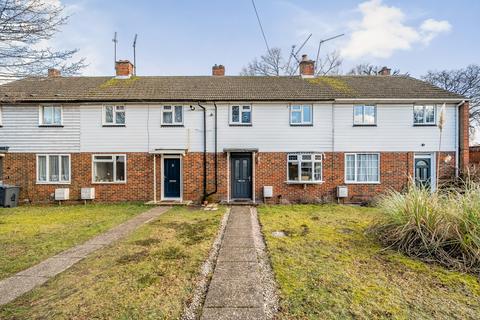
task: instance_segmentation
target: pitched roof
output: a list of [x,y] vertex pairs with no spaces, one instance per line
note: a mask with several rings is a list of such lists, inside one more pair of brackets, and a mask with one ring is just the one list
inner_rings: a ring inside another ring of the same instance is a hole
[[141,76],[128,79],[120,79],[109,77],[66,77],[44,78],[28,78],[5,84],[0,86],[0,102],[54,102],[139,101],[271,101],[319,100],[350,99],[466,99],[461,96],[444,90],[408,76],[328,76],[312,78],[302,78],[298,76],[284,77],[219,76]]

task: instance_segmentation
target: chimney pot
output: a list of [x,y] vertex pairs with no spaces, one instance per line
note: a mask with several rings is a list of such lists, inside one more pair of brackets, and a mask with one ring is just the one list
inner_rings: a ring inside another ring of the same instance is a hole
[[60,70],[53,68],[49,68],[48,71],[48,77],[60,77],[61,75],[61,74]]
[[224,66],[220,64],[220,65],[215,64],[212,68],[212,76],[225,76],[225,68]]
[[133,75],[134,67],[132,63],[128,60],[120,60],[115,63],[116,76],[122,78],[127,78],[132,76]]
[[302,57],[302,61],[301,61],[299,66],[300,74],[303,77],[314,77],[315,73],[315,63],[313,60],[309,60],[307,55],[303,53]]
[[385,65],[379,72],[379,76],[380,75],[388,76],[391,75],[391,69],[386,67]]

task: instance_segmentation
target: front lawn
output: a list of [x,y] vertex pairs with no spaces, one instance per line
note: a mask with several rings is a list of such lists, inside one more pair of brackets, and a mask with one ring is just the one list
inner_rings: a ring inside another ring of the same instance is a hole
[[[374,318],[415,319],[477,319],[480,312],[480,286],[478,276],[449,271],[442,267],[418,261],[391,250],[384,250],[375,239],[365,234],[366,229],[382,215],[378,209],[347,206],[327,205],[323,206],[309,205],[295,205],[293,206],[264,206],[259,208],[259,216],[270,254],[276,279],[280,288],[281,304],[279,319],[370,319]],[[284,231],[286,237],[275,237],[271,234],[275,231]]]
[[200,267],[207,257],[214,239],[219,229],[220,222],[224,212],[223,208],[217,211],[205,211],[184,207],[176,207],[161,215],[158,219],[143,226],[126,239],[111,246],[98,251],[51,280],[44,285],[0,308],[0,319],[179,319],[185,303],[192,297]]
[[10,209],[4,208],[0,209],[0,279],[4,278],[40,262],[45,259],[82,242],[119,224],[139,213],[148,210],[146,205],[129,203],[125,204],[105,204],[66,206],[24,206]]

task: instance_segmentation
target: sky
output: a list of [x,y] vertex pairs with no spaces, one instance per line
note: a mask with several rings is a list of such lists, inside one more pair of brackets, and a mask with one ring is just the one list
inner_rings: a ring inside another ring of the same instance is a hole
[[[253,8],[251,0],[222,1],[218,0],[150,0],[47,0],[53,3],[61,3],[71,15],[68,22],[48,45],[58,48],[79,48],[78,57],[85,57],[88,67],[83,70],[83,75],[109,75],[114,73],[112,35],[117,31],[119,40],[117,55],[119,59],[133,59],[132,43],[134,35],[138,33],[137,52],[137,75],[209,75],[213,64],[224,64],[228,75],[238,75],[242,68],[255,57],[265,53],[266,49]],[[473,63],[480,63],[480,41],[478,41],[480,1],[476,0],[441,1],[437,0],[396,1],[390,0],[337,1],[317,0],[255,0],[256,4],[270,47],[279,47],[287,55],[292,45],[300,45],[311,32],[312,36],[302,52],[315,59],[319,40],[341,33],[346,35],[322,45],[322,53],[338,50],[343,60],[342,70],[345,72],[358,63],[370,63],[387,66],[418,77],[430,70],[461,68]]]

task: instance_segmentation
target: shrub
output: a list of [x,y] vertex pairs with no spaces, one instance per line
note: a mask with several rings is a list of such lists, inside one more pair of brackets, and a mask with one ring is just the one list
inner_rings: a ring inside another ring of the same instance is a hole
[[453,269],[470,272],[480,272],[480,184],[470,181],[464,183],[462,188],[443,189],[433,193],[426,189],[411,183],[407,191],[403,193],[391,191],[379,199],[378,205],[385,214],[385,218],[373,226],[371,229],[384,245],[398,250],[408,255],[430,262],[436,262]]

